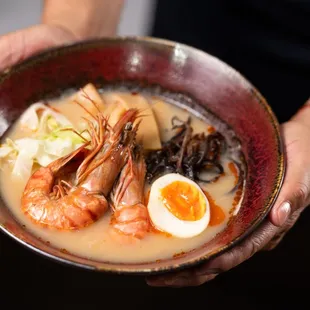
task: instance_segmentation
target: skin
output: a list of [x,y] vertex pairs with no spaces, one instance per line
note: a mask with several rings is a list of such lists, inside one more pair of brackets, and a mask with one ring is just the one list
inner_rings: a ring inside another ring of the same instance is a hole
[[[265,250],[271,250],[276,246],[295,223],[310,201],[310,151],[310,126],[308,121],[310,117],[310,101],[308,101],[302,110],[298,111],[291,120],[281,125],[284,139],[288,163],[286,176],[278,199],[265,222],[242,243],[223,255],[199,267],[186,270],[176,273],[147,278],[147,283],[151,286],[182,287],[200,285],[215,278],[218,274],[230,270],[260,251]],[[123,4],[123,0],[46,0],[42,16],[42,23],[38,25],[8,34],[0,37],[0,72],[32,55],[47,48],[71,43],[80,40],[103,36],[115,36]]]
[[0,72],[38,52],[53,47],[61,45],[68,44],[81,40],[99,37],[115,35],[123,4],[123,0],[65,0],[45,0],[40,24],[30,27],[9,33],[0,37]]
[[310,202],[310,159],[308,155],[310,151],[310,126],[308,122],[310,115],[310,101],[308,101],[302,109],[289,121],[281,125],[284,139],[287,159],[287,171],[282,189],[276,202],[269,215],[259,228],[240,244],[222,255],[198,267],[182,271],[175,273],[151,277],[147,279],[147,283],[151,286],[179,287],[198,286],[203,284],[213,279],[218,275],[235,267],[251,257],[256,253],[260,251],[274,249],[279,243],[287,232],[291,229],[298,219],[302,212]]

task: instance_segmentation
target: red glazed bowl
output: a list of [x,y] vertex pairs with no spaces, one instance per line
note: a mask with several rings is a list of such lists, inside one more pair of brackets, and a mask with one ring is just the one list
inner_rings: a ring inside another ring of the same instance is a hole
[[149,89],[154,92],[164,92],[193,99],[226,122],[233,129],[240,140],[247,165],[245,194],[240,211],[223,232],[219,233],[213,240],[198,248],[181,256],[165,260],[135,264],[116,264],[108,262],[94,261],[63,252],[41,241],[30,233],[17,222],[4,203],[0,201],[0,226],[1,230],[24,246],[56,261],[93,270],[127,274],[152,274],[176,270],[198,264],[223,253],[240,242],[262,222],[273,205],[281,187],[285,170],[282,141],[277,120],[263,97],[247,80],[232,68],[214,57],[196,49],[178,43],[151,38],[108,38],[79,43],[46,51],[27,60],[11,68],[0,77],[0,135],[3,135],[10,126],[29,104],[45,98],[54,97],[69,88],[80,87],[89,82],[102,86],[111,85],[115,86],[128,85],[137,89]]

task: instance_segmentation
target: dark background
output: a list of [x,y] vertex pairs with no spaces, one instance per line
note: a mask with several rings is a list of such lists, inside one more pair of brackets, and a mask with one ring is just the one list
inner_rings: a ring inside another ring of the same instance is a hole
[[308,226],[310,213],[308,209],[279,246],[271,252],[262,252],[254,256],[249,260],[230,271],[222,274],[212,281],[199,287],[177,289],[171,288],[151,288],[146,285],[143,277],[128,277],[107,275],[78,269],[56,263],[36,254],[20,245],[5,235],[0,234],[0,281],[1,285],[0,298],[0,309],[7,309],[17,305],[45,309],[106,309],[111,307],[118,309],[162,309],[188,307],[192,309],[281,309],[309,309],[308,295],[310,268],[310,257],[308,235]]
[[280,122],[287,121],[310,96],[309,86],[310,82],[310,30],[309,26],[310,14],[310,0],[182,0],[157,0],[157,7],[152,35],[158,37],[184,43],[205,51],[221,59],[236,69],[255,85],[266,98],[276,114]]

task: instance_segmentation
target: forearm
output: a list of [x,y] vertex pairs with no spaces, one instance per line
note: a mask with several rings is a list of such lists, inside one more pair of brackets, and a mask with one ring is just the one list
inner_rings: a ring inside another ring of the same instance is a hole
[[60,26],[70,31],[79,39],[85,39],[93,37],[112,36],[116,34],[124,0],[45,0],[42,18],[42,23]]

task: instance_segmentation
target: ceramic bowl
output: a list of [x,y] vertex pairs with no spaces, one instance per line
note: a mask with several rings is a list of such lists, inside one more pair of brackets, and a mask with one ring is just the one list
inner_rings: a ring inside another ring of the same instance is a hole
[[135,264],[122,264],[90,260],[58,250],[40,240],[26,230],[12,215],[2,200],[0,206],[0,229],[21,244],[32,250],[56,261],[92,270],[126,274],[152,274],[170,271],[192,266],[219,255],[236,245],[258,227],[270,210],[276,199],[282,184],[285,169],[281,136],[277,120],[264,98],[247,79],[228,65],[216,58],[197,49],[177,43],[153,38],[128,38],[107,38],[79,43],[48,50],[12,67],[0,76],[0,135],[3,135],[20,114],[26,109],[28,105],[44,98],[53,97],[72,87],[80,87],[89,82],[93,82],[97,86],[129,85],[137,89],[149,89],[155,92],[164,92],[194,99],[201,107],[206,108],[231,126],[240,140],[247,165],[246,184],[244,197],[240,211],[224,230],[208,243],[183,255],[169,259]]

